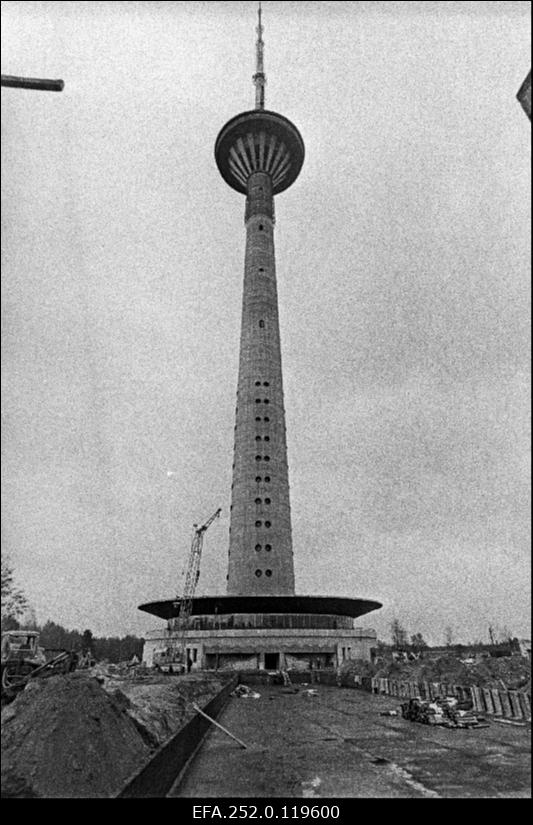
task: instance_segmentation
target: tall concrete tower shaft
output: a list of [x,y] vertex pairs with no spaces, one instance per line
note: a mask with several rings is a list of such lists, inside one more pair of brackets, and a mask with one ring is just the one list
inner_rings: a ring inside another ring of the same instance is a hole
[[227,591],[229,595],[266,594],[294,594],[294,578],[281,357],[275,265],[272,179],[266,172],[254,171],[247,180],[246,223],[246,246],[235,436],[228,577]]
[[274,196],[288,188],[299,174],[304,158],[304,143],[296,127],[283,116],[264,109],[263,29],[259,15],[256,73],[253,78],[256,89],[256,109],[238,115],[228,122],[221,131],[215,144],[215,157],[220,172],[230,186],[246,196],[245,216],[246,244],[235,433],[227,595],[294,595],[294,576],[281,353],[274,244]]

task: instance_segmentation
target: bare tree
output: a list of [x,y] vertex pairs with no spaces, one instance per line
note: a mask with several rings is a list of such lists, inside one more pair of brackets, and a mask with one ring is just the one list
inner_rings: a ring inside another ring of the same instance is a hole
[[411,646],[416,653],[423,649],[428,647],[428,646],[421,633],[417,633],[411,636]]
[[1,613],[2,625],[7,620],[15,621],[28,609],[28,602],[22,591],[18,588],[14,582],[13,570],[8,557],[3,557],[1,561]]
[[400,649],[408,647],[408,636],[407,631],[403,627],[398,619],[394,618],[391,624],[391,634],[393,646]]
[[453,644],[453,635],[454,637],[453,629],[450,625],[445,628],[445,642],[446,646],[451,647]]

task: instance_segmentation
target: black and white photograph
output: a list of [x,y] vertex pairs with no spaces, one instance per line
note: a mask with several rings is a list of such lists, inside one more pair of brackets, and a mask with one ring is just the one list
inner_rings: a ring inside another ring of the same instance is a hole
[[224,819],[354,821],[350,799],[530,799],[531,671],[530,403],[531,399],[531,4],[527,2],[282,0],[4,0],[2,13],[2,429],[1,794],[4,799],[164,799],[184,821]]

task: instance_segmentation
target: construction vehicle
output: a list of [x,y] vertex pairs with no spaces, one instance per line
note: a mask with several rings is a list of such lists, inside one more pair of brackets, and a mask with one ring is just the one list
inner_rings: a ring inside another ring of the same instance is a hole
[[204,536],[211,523],[220,516],[221,507],[201,526],[193,525],[194,531],[182,595],[177,597],[175,606],[179,606],[179,612],[177,617],[169,621],[169,642],[167,646],[154,651],[153,662],[154,667],[162,672],[169,673],[182,673],[187,671],[188,667],[185,637],[192,611],[193,601],[200,574],[200,565]]
[[38,631],[20,629],[2,632],[1,647],[1,674],[2,698],[8,700],[13,698],[33,678],[60,673],[65,673],[75,669],[78,661],[77,653],[62,650],[54,657],[47,661],[43,647],[39,647],[39,641],[40,635]]

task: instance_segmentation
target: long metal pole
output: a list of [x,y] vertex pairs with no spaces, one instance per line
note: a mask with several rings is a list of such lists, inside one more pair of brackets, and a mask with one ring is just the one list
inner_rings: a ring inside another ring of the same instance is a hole
[[64,81],[60,79],[47,79],[25,78],[7,75],[1,75],[1,86],[5,87],[22,88],[46,91],[55,91],[59,92],[63,90],[64,86]]
[[236,741],[242,748],[247,749],[247,745],[231,733],[219,723],[208,715],[203,711],[199,708],[197,704],[192,702],[191,705],[196,711],[207,719],[213,724],[219,728],[227,735]]

